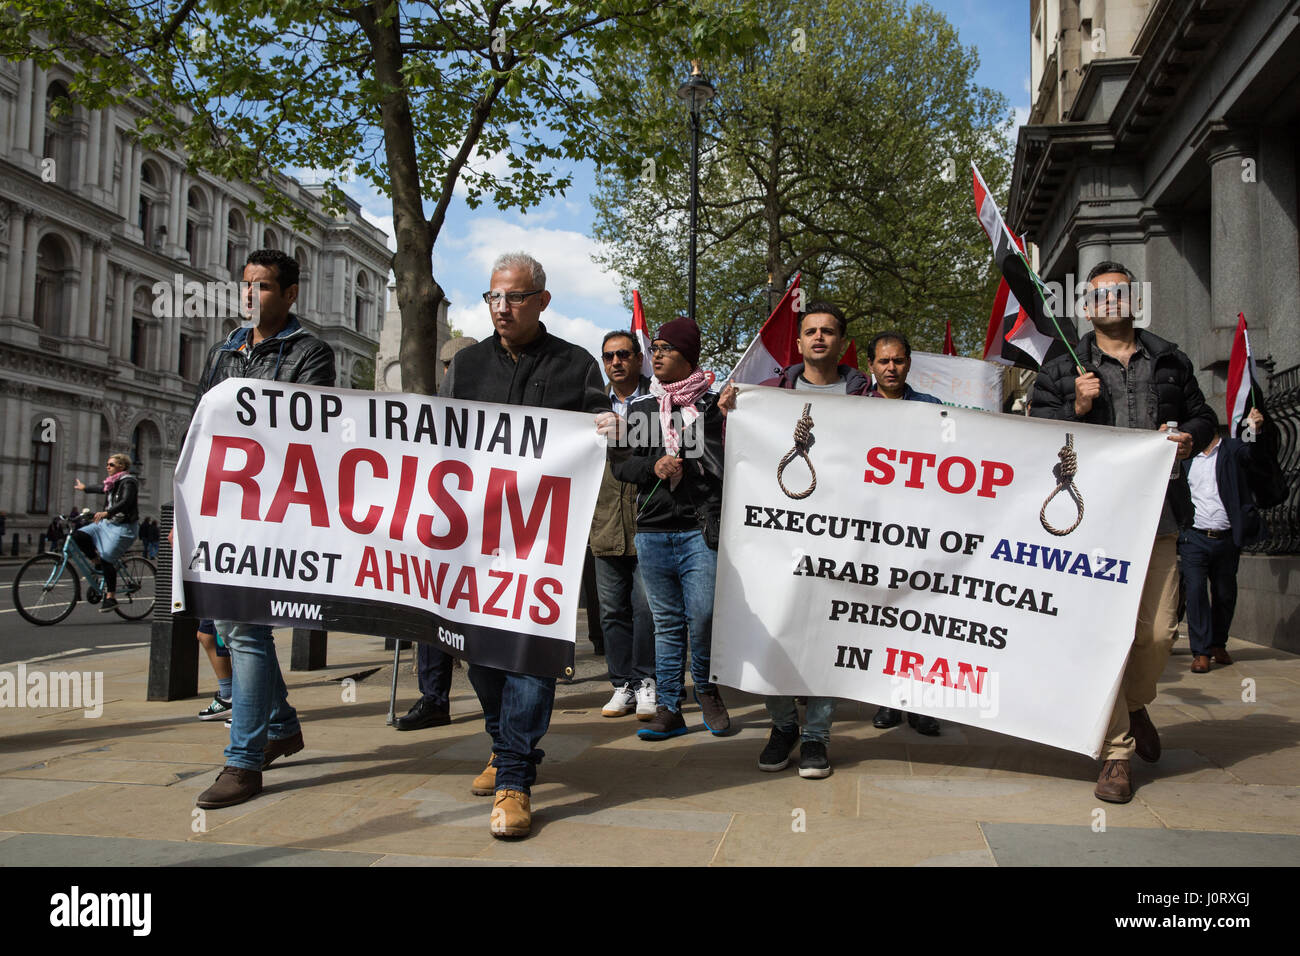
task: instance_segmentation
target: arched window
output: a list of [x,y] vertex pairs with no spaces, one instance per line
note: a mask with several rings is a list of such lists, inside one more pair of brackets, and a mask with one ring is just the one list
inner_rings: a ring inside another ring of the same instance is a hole
[[140,193],[137,214],[137,224],[141,231],[144,246],[155,249],[160,248],[166,235],[165,215],[160,214],[165,207],[164,203],[166,188],[165,179],[161,171],[153,161],[145,160],[140,167]]
[[50,431],[43,422],[38,422],[33,430],[31,448],[29,513],[46,515],[49,511],[49,496],[51,480],[53,442],[48,440]]
[[188,190],[187,199],[184,246],[190,256],[191,262],[199,263],[207,261],[207,242],[211,218],[206,196],[202,190],[193,187]]
[[369,296],[368,291],[368,281],[364,270],[359,270],[357,275],[354,311],[354,327],[359,331],[363,331],[366,307]]
[[53,183],[66,184],[70,179],[72,172],[72,154],[73,122],[68,87],[63,81],[59,80],[50,84],[47,89],[45,107],[45,129],[43,149],[43,158],[54,160]]
[[227,224],[226,263],[227,270],[231,277],[237,279],[242,278],[242,273],[247,247],[247,238],[245,221],[241,213],[236,209],[232,208],[228,214]]
[[262,245],[262,249],[279,249],[276,233],[272,230],[268,229],[264,231]]
[[64,319],[68,305],[67,284],[71,276],[73,257],[65,242],[55,234],[48,234],[40,240],[37,249],[34,306],[34,319],[39,328],[51,335],[64,334]]

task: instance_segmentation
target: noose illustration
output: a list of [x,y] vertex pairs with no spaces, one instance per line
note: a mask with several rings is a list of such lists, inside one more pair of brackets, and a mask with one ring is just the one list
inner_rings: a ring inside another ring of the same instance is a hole
[[[815,490],[817,481],[815,469],[807,453],[813,439],[811,433],[814,423],[810,415],[811,403],[806,403],[803,412],[794,429],[794,446],[781,460],[777,469],[777,477],[780,488],[791,499],[800,500],[808,497]],[[810,484],[804,491],[796,493],[789,490],[783,482],[783,473],[785,469],[796,457],[801,457],[807,465],[811,476]]]
[[[1084,502],[1073,481],[1078,469],[1077,453],[1073,450],[1073,435],[1067,432],[1066,443],[1058,452],[1059,464],[1058,469],[1059,475],[1056,487],[1044,502],[1040,515],[1040,522],[1045,530],[1056,536],[1068,535],[1078,527],[1084,516]],[[1077,517],[1073,524],[1063,530],[1053,527],[1047,519],[1046,510],[1051,501],[1064,489],[1077,506]]]

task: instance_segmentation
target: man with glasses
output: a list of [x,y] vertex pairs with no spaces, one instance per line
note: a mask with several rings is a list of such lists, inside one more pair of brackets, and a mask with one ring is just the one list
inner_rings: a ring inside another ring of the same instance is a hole
[[[1217,430],[1217,417],[1205,401],[1189,358],[1173,344],[1143,329],[1135,329],[1131,312],[1133,276],[1123,264],[1106,260],[1090,270],[1090,292],[1085,309],[1094,329],[1082,338],[1076,351],[1085,371],[1080,375],[1068,354],[1046,363],[1036,379],[1031,402],[1031,416],[1120,427],[1166,431],[1168,422],[1178,423],[1168,437],[1178,443],[1177,460],[1185,460],[1207,447]],[[1141,595],[1132,644],[1103,746],[1103,764],[1094,796],[1106,802],[1127,803],[1132,799],[1131,756],[1135,753],[1149,763],[1158,760],[1161,750],[1159,735],[1145,707],[1157,696],[1157,681],[1168,658],[1178,624],[1177,522],[1173,507],[1188,496],[1181,467],[1169,482]]]
[[[618,718],[634,711],[641,721],[649,721],[656,712],[654,629],[636,558],[636,485],[616,480],[607,462],[592,523],[590,546],[594,560],[600,624],[605,640],[605,654],[614,694],[601,710],[603,717]],[[650,393],[651,379],[641,374],[642,354],[634,334],[622,330],[606,333],[602,346],[602,359],[609,382],[609,408],[625,420],[631,402]]]
[[[453,360],[439,392],[442,397],[592,413],[609,410],[598,366],[588,352],[549,333],[539,317],[552,300],[541,264],[525,253],[509,253],[499,256],[492,267],[490,289],[482,295],[493,321],[494,336],[460,351]],[[516,673],[479,665],[469,666],[469,677],[482,706],[487,730],[493,741],[493,753],[486,769],[472,782],[471,791],[480,795],[495,794],[490,829],[495,837],[527,836],[531,827],[530,791],[544,753],[537,746],[548,729],[554,701],[555,678]]]

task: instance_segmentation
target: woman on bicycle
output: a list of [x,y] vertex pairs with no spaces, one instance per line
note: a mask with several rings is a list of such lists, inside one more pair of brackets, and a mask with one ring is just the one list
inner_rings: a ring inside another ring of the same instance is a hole
[[72,532],[72,538],[91,561],[100,560],[105,582],[105,596],[100,606],[100,612],[110,611],[118,605],[115,598],[116,576],[115,561],[133,544],[138,532],[138,479],[129,473],[132,462],[126,454],[111,455],[106,464],[108,472],[103,482],[102,492],[89,488],[78,478],[75,483],[75,490],[106,494],[107,502],[105,510],[95,513],[93,524]]

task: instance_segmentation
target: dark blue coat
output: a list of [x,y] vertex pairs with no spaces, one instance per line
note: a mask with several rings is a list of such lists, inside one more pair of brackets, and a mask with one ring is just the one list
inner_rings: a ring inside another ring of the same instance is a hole
[[[1258,442],[1245,442],[1236,438],[1223,438],[1220,443],[1215,470],[1219,495],[1229,518],[1234,546],[1241,548],[1254,544],[1266,537],[1266,527],[1246,478],[1245,470],[1258,455],[1264,454]],[[1186,496],[1178,495],[1172,502],[1180,527],[1189,528],[1193,526],[1194,510],[1187,481],[1191,459],[1181,462],[1184,480],[1181,484]]]

